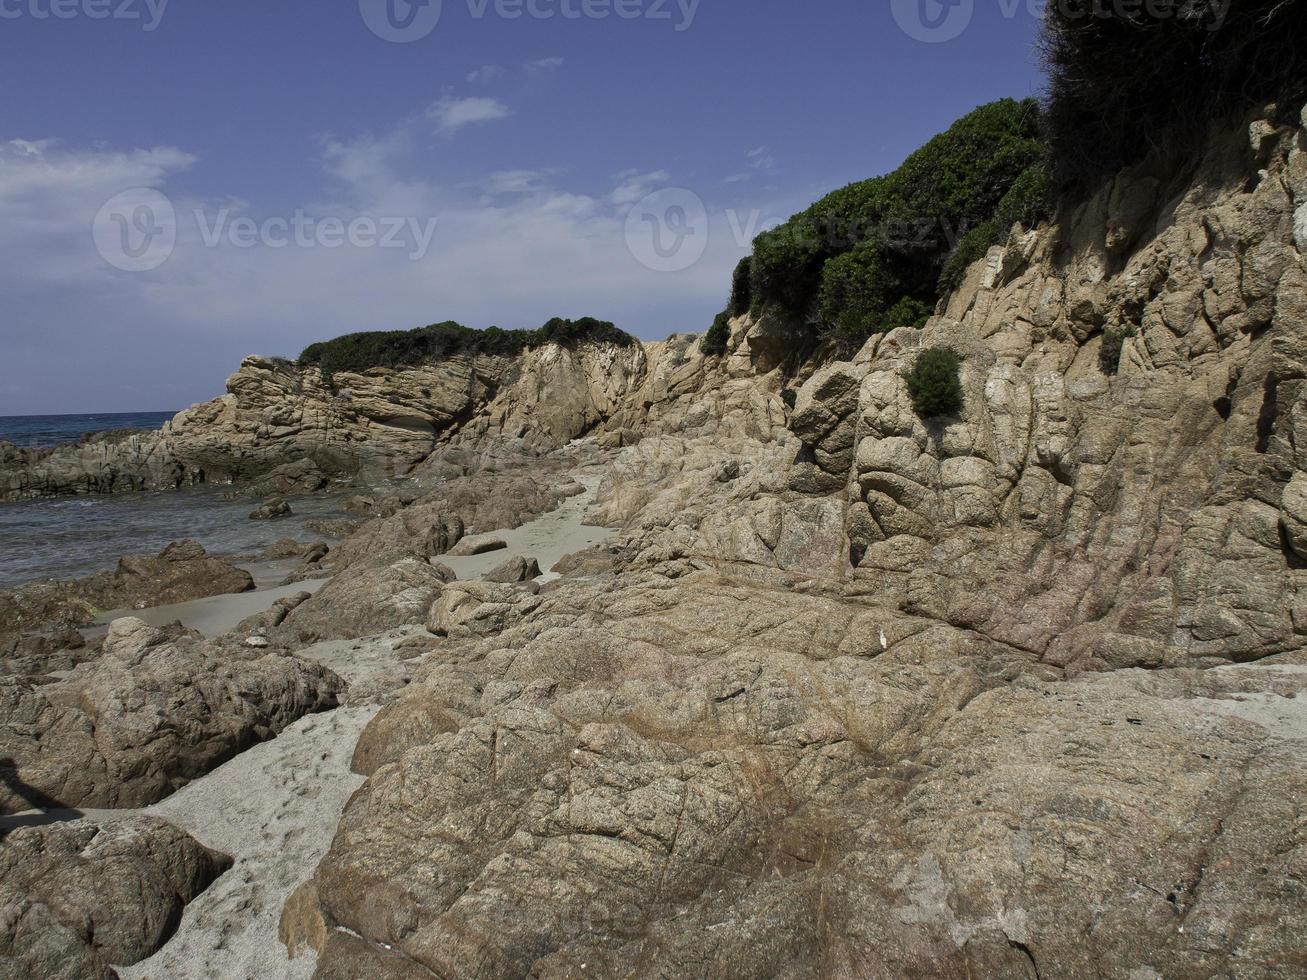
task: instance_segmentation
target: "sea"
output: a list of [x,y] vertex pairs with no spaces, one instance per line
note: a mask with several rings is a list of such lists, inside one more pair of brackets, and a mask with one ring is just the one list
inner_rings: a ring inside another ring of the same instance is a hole
[[[339,495],[327,494],[288,498],[295,516],[273,522],[252,521],[247,517],[259,501],[253,497],[232,494],[229,487],[205,486],[168,491],[116,494],[0,504],[0,588],[9,588],[42,578],[73,578],[103,570],[112,570],[124,554],[155,554],[173,541],[195,537],[214,555],[251,557],[282,537],[314,542],[322,537],[304,529],[305,521],[342,516]],[[123,428],[158,429],[175,413],[144,412],[79,415],[0,417],[0,440],[35,449],[77,441],[86,433]]]
[[174,417],[175,412],[141,412],[137,413],[109,413],[68,415],[0,416],[0,441],[6,441],[24,448],[47,448],[66,443],[79,441],[82,436],[91,433],[119,429],[136,429],[157,430]]

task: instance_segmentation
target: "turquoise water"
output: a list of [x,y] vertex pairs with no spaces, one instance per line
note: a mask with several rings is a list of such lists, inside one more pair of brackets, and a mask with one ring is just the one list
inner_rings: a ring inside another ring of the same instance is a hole
[[77,442],[84,434],[119,429],[159,429],[177,413],[173,412],[141,412],[137,413],[109,413],[68,415],[0,416],[0,441],[6,441],[25,448],[45,448],[69,442]]

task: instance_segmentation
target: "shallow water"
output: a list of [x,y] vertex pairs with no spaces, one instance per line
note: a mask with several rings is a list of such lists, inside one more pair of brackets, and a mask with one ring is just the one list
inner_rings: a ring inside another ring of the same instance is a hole
[[260,502],[254,497],[224,498],[228,488],[201,487],[177,490],[0,504],[0,587],[10,587],[41,578],[71,578],[114,568],[122,555],[157,553],[172,541],[195,537],[214,555],[251,555],[280,539],[318,540],[322,537],[304,530],[304,521],[340,516],[340,496],[332,494],[288,499],[295,514],[290,518],[267,522],[249,520],[248,515]]

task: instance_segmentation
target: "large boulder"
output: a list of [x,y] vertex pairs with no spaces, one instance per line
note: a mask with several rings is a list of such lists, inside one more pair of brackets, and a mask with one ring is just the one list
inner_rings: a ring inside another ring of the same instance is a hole
[[0,679],[0,812],[11,813],[50,807],[134,807],[156,802],[255,743],[271,738],[301,716],[335,707],[344,682],[324,667],[294,657],[202,640],[198,635],[156,629],[130,617],[112,623],[100,657],[75,669],[66,679],[38,687],[21,677]]
[[531,581],[540,577],[542,573],[537,559],[520,556],[515,556],[495,568],[484,576],[484,580],[488,582],[506,584],[518,584]]
[[540,605],[540,599],[531,592],[518,586],[481,581],[454,582],[444,588],[436,602],[431,606],[427,624],[429,630],[437,635],[461,637],[493,635],[516,623]]
[[78,580],[42,580],[14,590],[0,592],[0,641],[41,629],[86,626],[103,610],[126,608],[138,609],[183,602],[216,595],[246,592],[256,588],[251,574],[226,560],[209,555],[198,541],[188,540],[173,543],[156,555],[123,556],[114,571],[97,573]]
[[55,980],[110,980],[118,975],[111,967],[132,965],[158,950],[176,930],[184,908],[232,864],[228,857],[210,851],[176,828],[158,819],[135,817],[96,825],[85,822],[32,827],[9,832],[0,847],[0,972],[5,978],[40,977]]
[[813,962],[839,963],[838,974],[879,976],[1187,975],[1245,968],[1253,975],[1273,975],[1307,925],[1297,866],[1307,838],[1289,813],[1307,784],[1296,700],[1307,692],[1303,672],[1258,666],[1202,674],[1188,670],[1064,680],[1023,652],[892,610],[724,581],[705,572],[674,578],[627,573],[619,583],[575,583],[549,596],[529,617],[485,637],[451,634],[440,656],[369,727],[355,761],[370,780],[351,802],[316,879],[317,913],[295,915],[316,925],[321,976],[420,975],[508,977],[619,973],[635,961],[664,976],[801,976]]
[[325,640],[363,637],[398,627],[421,624],[453,573],[441,564],[406,557],[391,564],[354,564],[339,573],[318,592],[289,612],[280,625],[281,634],[293,638],[294,643],[311,643]]

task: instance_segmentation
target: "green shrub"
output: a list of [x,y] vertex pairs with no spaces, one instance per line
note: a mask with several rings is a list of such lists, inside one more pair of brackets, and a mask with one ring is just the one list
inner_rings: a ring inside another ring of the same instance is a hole
[[997,206],[992,218],[968,230],[960,239],[944,264],[938,283],[939,295],[947,295],[959,287],[971,265],[983,257],[993,245],[1004,244],[1013,226],[1019,223],[1027,229],[1033,228],[1053,211],[1047,165],[1042,161],[1025,170],[1012,185]]
[[317,366],[328,379],[341,372],[357,373],[380,367],[390,368],[438,361],[462,353],[513,355],[553,342],[569,348],[588,342],[606,342],[626,346],[636,343],[634,339],[611,323],[587,317],[578,320],[552,319],[537,330],[505,330],[493,326],[479,331],[451,321],[407,331],[382,331],[355,333],[311,345],[302,352],[298,362],[303,366]]
[[705,333],[700,343],[701,351],[706,355],[712,356],[726,354],[730,333],[729,321],[730,315],[728,310],[718,314],[709,330]]
[[1127,326],[1121,329],[1109,328],[1105,330],[1099,354],[1100,368],[1104,374],[1113,375],[1118,373],[1124,348],[1125,341],[1138,335],[1134,326]]
[[1057,189],[1088,191],[1159,147],[1169,148],[1180,160],[1201,152],[1210,121],[1235,116],[1255,107],[1278,101],[1284,110],[1297,111],[1307,93],[1307,5],[1300,0],[1232,0],[1228,3],[1171,2],[1157,15],[1157,4],[1105,5],[1087,17],[1084,5],[1049,4],[1041,49],[1049,78],[1046,116]]
[[973,228],[963,235],[945,263],[939,281],[939,290],[941,294],[951,293],[961,285],[971,265],[986,255],[989,249],[999,241],[998,222],[991,220]]
[[737,265],[733,273],[731,298],[729,312],[732,317],[740,316],[749,311],[752,304],[752,292],[751,288],[752,262],[750,257],[746,256]]
[[934,308],[926,303],[910,297],[905,297],[888,311],[883,322],[882,332],[888,332],[903,327],[921,328],[934,313]]
[[1004,100],[978,108],[918,150],[891,174],[852,184],[831,194],[777,228],[756,237],[751,272],[752,300],[773,306],[784,315],[847,338],[870,335],[904,296],[932,305],[937,298],[941,272],[950,253],[953,229],[973,228],[993,219],[1001,205],[1033,223],[1032,212],[1042,216],[1038,201],[1044,155],[1037,102]]
[[960,374],[962,356],[949,349],[935,346],[920,353],[911,369],[904,374],[914,407],[920,417],[928,419],[961,414],[964,404],[964,396]]

